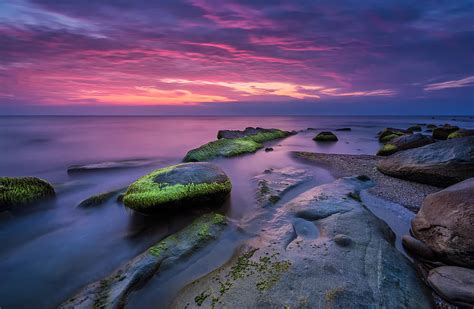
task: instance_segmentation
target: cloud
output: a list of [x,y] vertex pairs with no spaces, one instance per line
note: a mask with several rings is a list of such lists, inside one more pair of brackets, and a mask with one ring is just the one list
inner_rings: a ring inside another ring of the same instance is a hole
[[426,85],[424,89],[426,91],[431,91],[448,89],[453,88],[471,87],[474,86],[474,76],[470,76],[462,79],[447,81],[438,83],[434,83]]

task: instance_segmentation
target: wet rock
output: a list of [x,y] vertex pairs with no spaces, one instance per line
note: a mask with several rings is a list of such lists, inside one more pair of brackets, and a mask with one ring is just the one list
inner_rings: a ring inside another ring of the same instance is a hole
[[229,178],[219,167],[213,164],[204,162],[198,163],[184,163],[156,170],[149,174],[142,177],[130,185],[127,190],[123,199],[125,206],[139,212],[146,213],[161,213],[198,207],[220,206],[226,199],[230,193],[232,186]]
[[446,140],[450,134],[459,130],[459,127],[455,126],[447,125],[443,125],[445,126],[438,127],[433,130],[433,135],[432,135],[434,139],[442,140]]
[[399,150],[397,147],[397,146],[390,144],[385,144],[380,148],[376,154],[378,156],[387,156],[391,155],[395,153]]
[[87,208],[99,206],[103,204],[119,193],[122,189],[118,190],[116,190],[102,193],[92,196],[81,202],[78,206],[79,207],[83,208]]
[[329,131],[325,131],[321,132],[312,139],[319,142],[334,142],[338,141],[338,140],[337,136],[333,133]]
[[345,247],[350,246],[352,243],[352,239],[348,236],[343,234],[339,234],[334,237],[334,242],[340,246]]
[[255,177],[254,179],[257,183],[257,201],[260,206],[267,206],[272,205],[278,202],[284,194],[285,194],[290,190],[308,181],[312,178],[305,169],[301,169],[290,167],[278,169],[268,169],[262,174]]
[[383,130],[378,133],[379,141],[383,143],[390,141],[390,140],[402,135],[406,134],[410,134],[411,132],[407,130],[394,128],[384,128]]
[[406,134],[392,139],[386,144],[378,151],[377,155],[383,156],[390,155],[399,151],[421,147],[435,142],[431,137],[418,133],[414,134]]
[[414,125],[416,126],[412,126],[407,129],[407,131],[412,132],[420,132],[422,129],[420,125]]
[[474,178],[467,180],[447,188],[439,192],[428,195],[424,201],[420,210],[412,222],[412,231],[414,236],[425,243],[429,247],[442,259],[448,263],[474,268]]
[[402,238],[402,242],[403,246],[407,252],[416,257],[431,261],[437,260],[436,259],[436,253],[421,241],[408,235],[404,235]]
[[55,196],[54,188],[47,181],[34,177],[0,177],[0,210],[11,208],[34,203],[42,201]]
[[432,124],[428,124],[426,127],[428,128],[426,129],[433,129],[437,128],[437,125]]
[[265,147],[265,152],[270,152],[274,150],[272,147],[267,147],[266,149]]
[[448,135],[448,139],[458,138],[470,136],[474,136],[474,130],[462,129],[459,130],[454,132]]
[[466,137],[462,138],[437,142],[429,145],[396,153],[385,159],[378,162],[377,165],[378,170],[387,175],[399,178],[441,187],[445,187],[472,177],[474,174],[474,137]]
[[[185,162],[194,162],[205,161],[219,157],[231,157],[255,152],[263,147],[262,143],[268,141],[283,138],[291,135],[294,133],[275,129],[248,128],[244,131],[219,131],[220,139],[211,142],[189,151],[183,160]],[[228,136],[230,138],[225,138],[224,136]]]
[[[218,269],[190,284],[180,291],[170,307],[179,308],[215,307],[220,308],[274,308],[284,306],[292,308],[321,308],[326,307],[339,308],[362,307],[400,308],[429,308],[431,304],[430,297],[409,262],[393,246],[394,235],[386,224],[373,215],[358,201],[346,198],[349,193],[357,194],[358,191],[370,185],[370,181],[362,181],[355,178],[348,178],[310,189],[272,212],[267,212],[268,217],[258,221],[260,234],[245,242],[230,261]],[[346,234],[356,245],[344,247],[337,244],[328,235]]]
[[154,276],[161,271],[161,269],[187,258],[196,251],[218,237],[226,227],[226,219],[222,215],[216,214],[206,214],[196,220],[190,225],[177,233],[166,238],[150,248],[146,251],[121,267],[119,268],[106,278],[97,282],[90,284],[75,296],[61,305],[60,308],[122,308],[126,303],[128,295],[134,290],[143,285]]
[[474,306],[474,270],[471,269],[453,266],[444,266],[435,268],[430,271],[428,277],[428,282],[433,289],[448,302],[462,306]]
[[85,172],[91,172],[105,170],[124,169],[131,168],[135,168],[148,166],[154,163],[154,161],[147,159],[135,159],[131,160],[127,160],[109,161],[88,164],[82,165],[75,165],[68,167],[67,171],[69,174]]
[[351,128],[347,127],[348,128],[339,128],[334,131],[351,131]]

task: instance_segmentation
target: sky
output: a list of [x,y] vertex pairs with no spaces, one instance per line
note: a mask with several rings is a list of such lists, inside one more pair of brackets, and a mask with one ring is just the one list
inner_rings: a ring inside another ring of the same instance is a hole
[[63,0],[0,0],[0,114],[279,114],[441,114],[474,115],[474,1],[459,0],[455,1],[345,1],[180,0],[148,1],[111,0],[95,1]]

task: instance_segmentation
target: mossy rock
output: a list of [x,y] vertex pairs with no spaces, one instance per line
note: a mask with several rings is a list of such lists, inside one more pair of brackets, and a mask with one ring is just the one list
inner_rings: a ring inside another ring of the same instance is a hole
[[390,135],[387,135],[382,138],[380,138],[380,142],[385,143],[386,143],[392,140],[401,136],[403,135],[392,134],[388,134]]
[[453,133],[459,130],[459,127],[455,126],[447,125],[443,125],[445,126],[435,128],[432,135],[434,139],[443,140],[449,139],[448,138],[448,136]]
[[447,139],[462,138],[460,137],[474,136],[474,130],[462,129],[459,130],[449,134],[447,138]]
[[380,156],[387,156],[395,153],[399,150],[397,146],[392,144],[385,144],[378,150],[377,155]]
[[325,131],[321,132],[312,139],[319,142],[334,142],[338,141],[338,140],[337,136],[333,133],[329,131]]
[[414,132],[421,132],[422,130],[421,126],[419,125],[414,125],[416,126],[412,126],[407,129],[407,131]]
[[51,184],[50,184],[44,180],[34,177],[0,177],[0,209],[4,209],[21,205],[29,204],[41,201],[55,196],[55,191]]
[[215,141],[210,142],[188,152],[183,161],[186,162],[196,162],[205,161],[219,157],[231,157],[241,155],[247,153],[251,153],[255,152],[263,147],[262,143],[264,142],[289,136],[292,133],[281,130],[273,129],[269,132],[261,132],[244,137],[234,138],[221,138]]
[[384,128],[383,130],[378,133],[380,143],[381,142],[386,142],[396,137],[401,136],[405,134],[409,134],[413,133],[407,130],[406,130],[394,128]]
[[118,194],[121,190],[115,190],[113,191],[107,192],[95,195],[88,198],[81,202],[78,206],[79,207],[83,208],[87,208],[99,206],[103,204],[113,197]]
[[213,164],[205,162],[197,163],[184,163],[156,170],[149,174],[142,177],[130,185],[127,190],[123,199],[125,206],[136,211],[144,213],[154,213],[174,211],[185,208],[190,208],[198,206],[208,207],[221,205],[226,199],[230,193],[232,187],[231,182],[227,175],[217,166]]
[[252,127],[246,127],[244,131],[238,130],[219,130],[217,136],[218,139],[226,138],[227,139],[231,139],[247,137],[253,137],[259,135],[261,137],[266,135],[269,136],[278,135],[282,135],[287,136],[293,134],[292,132],[285,131],[273,128],[269,129],[257,127],[256,128]]

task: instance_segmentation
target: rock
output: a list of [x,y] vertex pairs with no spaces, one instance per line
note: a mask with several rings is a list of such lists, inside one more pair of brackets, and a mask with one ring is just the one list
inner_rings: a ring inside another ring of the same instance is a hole
[[437,126],[433,124],[429,124],[425,127],[427,127],[427,129],[433,129],[437,128]]
[[414,236],[423,242],[435,252],[443,260],[450,264],[454,264],[474,268],[474,177],[435,193],[431,194],[426,197],[419,212],[412,221],[412,231]]
[[339,128],[334,131],[351,131],[351,128],[347,127],[348,128]]
[[337,136],[333,133],[329,131],[325,131],[321,132],[312,139],[319,142],[333,142],[338,141],[338,140]]
[[404,150],[421,147],[435,142],[431,137],[418,133],[414,134],[408,134],[393,138],[378,151],[377,155],[383,156],[390,155],[398,151]]
[[[225,138],[221,137],[221,138],[201,146],[188,152],[183,161],[186,162],[196,162],[209,160],[218,157],[232,157],[247,153],[252,153],[262,148],[263,148],[263,142],[286,137],[293,134],[289,132],[276,129],[270,129],[252,128],[248,133],[242,133],[246,131],[219,131],[222,132],[232,132],[230,133],[220,133],[220,136],[235,136],[247,134],[245,137]],[[256,134],[250,134],[249,132],[252,132]]]
[[123,169],[130,168],[135,168],[148,166],[154,163],[154,161],[147,159],[135,159],[133,160],[128,160],[108,161],[97,163],[88,164],[82,165],[75,165],[68,167],[67,171],[69,174],[76,173],[87,172],[91,172],[105,170]]
[[197,219],[190,225],[177,233],[162,240],[134,259],[119,268],[106,278],[97,282],[90,284],[75,296],[61,305],[60,308],[122,308],[126,303],[128,295],[134,290],[140,287],[167,266],[174,264],[187,258],[196,251],[218,237],[226,227],[226,220],[224,216],[217,214],[206,214]]
[[285,194],[290,190],[312,179],[312,176],[308,174],[307,170],[289,167],[278,169],[268,169],[262,174],[253,178],[257,183],[257,202],[261,207],[272,205],[279,201],[282,197]]
[[420,132],[422,129],[420,125],[414,125],[416,126],[412,126],[407,129],[407,131],[412,132]]
[[[349,193],[355,194],[370,185],[370,181],[362,181],[355,178],[347,178],[310,189],[272,212],[266,212],[268,216],[253,223],[258,226],[258,235],[244,243],[231,260],[218,269],[193,282],[181,290],[169,307],[174,308],[213,308],[278,308],[282,307],[297,308],[431,308],[431,299],[410,263],[393,245],[394,235],[387,225],[371,213],[358,201],[346,198]],[[332,238],[339,234],[348,235],[354,244],[346,247],[338,245]],[[252,225],[241,227],[248,230]]]
[[421,241],[412,237],[409,235],[404,235],[402,238],[402,242],[403,246],[407,252],[414,256],[418,258],[421,258],[430,261],[435,261],[436,259],[436,253]]
[[54,188],[47,181],[34,177],[0,177],[0,210],[7,209],[13,207],[36,203],[55,196]]
[[111,191],[102,193],[92,196],[81,202],[78,206],[79,207],[83,208],[87,208],[99,206],[107,201],[123,190],[113,190],[115,191]]
[[343,234],[339,234],[334,237],[334,242],[340,246],[345,247],[350,246],[352,243],[352,239],[348,236]]
[[260,135],[268,135],[272,136],[276,134],[279,135],[284,135],[288,136],[293,134],[292,132],[284,131],[277,129],[271,128],[271,129],[247,127],[244,131],[236,130],[219,130],[217,136],[218,139],[226,138],[227,139],[231,139],[247,137],[254,137]]
[[445,126],[435,128],[433,131],[433,135],[432,135],[434,139],[442,140],[446,140],[450,134],[460,129],[458,128],[460,127],[448,125],[443,125]]
[[454,304],[462,306],[474,306],[474,270],[471,269],[453,266],[443,266],[441,267],[435,268],[430,271],[427,279],[430,286],[442,297],[447,301]]
[[156,170],[149,174],[142,177],[130,185],[127,190],[123,199],[125,206],[142,213],[155,213],[173,211],[192,208],[198,206],[204,207],[215,206],[220,206],[226,199],[231,191],[231,182],[227,175],[217,166],[210,163],[202,162],[200,163],[184,163]]
[[378,170],[387,175],[403,179],[441,187],[445,187],[472,177],[474,174],[474,137],[466,137],[462,138],[437,142],[429,145],[396,153],[385,159],[378,162],[377,165]]
[[265,152],[270,152],[274,150],[272,147],[267,147],[266,149],[265,147]]
[[411,134],[411,132],[407,130],[394,128],[384,128],[383,130],[378,133],[379,139],[379,141],[384,143],[396,137],[401,136],[405,134]]
[[447,138],[450,139],[464,137],[470,136],[474,136],[474,130],[463,129],[459,129],[459,130],[454,132],[450,134],[449,134]]

